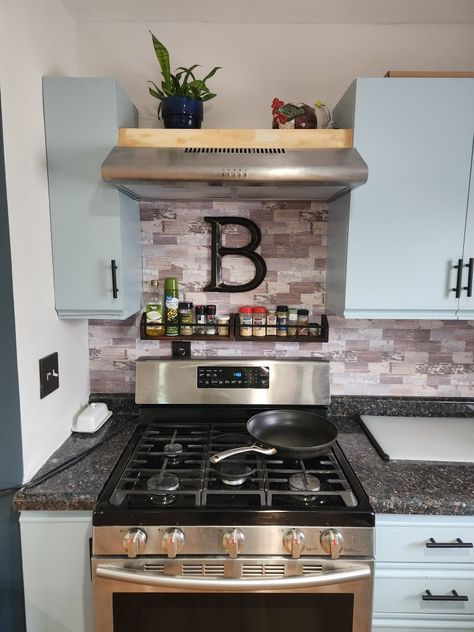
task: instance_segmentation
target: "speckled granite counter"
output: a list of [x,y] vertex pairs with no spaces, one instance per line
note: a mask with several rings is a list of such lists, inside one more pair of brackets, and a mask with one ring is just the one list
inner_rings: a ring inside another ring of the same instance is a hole
[[[457,416],[474,417],[474,412],[462,400],[436,401],[388,398],[352,398],[334,397],[330,410],[330,416],[339,428],[338,441],[367,493],[376,513],[437,514],[474,515],[474,464],[441,464],[397,461],[385,462],[380,458],[358,423],[357,414]],[[94,444],[104,436],[110,437],[99,447],[77,464],[63,471],[36,487],[20,491],[15,498],[15,509],[20,510],[93,510],[97,497],[134,429],[133,409],[126,398],[122,398],[119,407],[116,399],[107,402],[111,410],[128,410],[114,415],[104,428],[92,436],[72,435],[48,461],[38,474],[48,471],[60,463]],[[107,401],[107,397],[96,396],[96,401]],[[123,425],[118,434],[113,434]]]
[[86,450],[106,437],[104,443],[94,450],[82,460],[35,487],[22,489],[17,493],[14,502],[15,507],[18,511],[29,510],[90,510],[94,509],[97,498],[101,490],[136,426],[133,422],[137,419],[131,414],[113,414],[107,423],[96,433],[92,435],[73,433],[42,467],[34,478],[45,473],[74,456]]

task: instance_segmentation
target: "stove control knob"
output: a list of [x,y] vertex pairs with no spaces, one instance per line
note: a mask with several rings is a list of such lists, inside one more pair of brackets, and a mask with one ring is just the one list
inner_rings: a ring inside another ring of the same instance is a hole
[[322,547],[327,554],[330,554],[332,559],[338,559],[344,547],[344,543],[343,538],[340,532],[334,529],[328,529],[321,532],[320,540]]
[[305,547],[305,537],[303,532],[299,529],[293,529],[288,531],[284,537],[283,542],[285,548],[292,556],[292,558],[297,559],[301,556],[301,554]]
[[224,533],[223,539],[223,545],[224,549],[228,552],[230,558],[236,558],[244,546],[245,541],[245,537],[243,533],[240,529],[234,528]]
[[123,539],[123,545],[126,551],[129,558],[135,558],[144,548],[145,544],[147,540],[147,536],[145,532],[140,529],[137,528],[133,529],[129,529],[126,533]]
[[162,538],[162,545],[166,552],[169,558],[175,558],[177,554],[182,548],[184,546],[185,538],[184,533],[180,529],[175,528],[171,529],[168,529],[164,534]]

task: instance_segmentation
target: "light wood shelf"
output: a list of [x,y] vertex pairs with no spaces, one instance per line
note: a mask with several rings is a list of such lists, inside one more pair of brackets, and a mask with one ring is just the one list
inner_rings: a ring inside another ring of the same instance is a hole
[[119,133],[119,147],[139,147],[226,148],[261,148],[310,149],[329,148],[336,149],[352,147],[353,137],[352,129],[282,129],[193,129],[189,130],[172,129],[120,128]]

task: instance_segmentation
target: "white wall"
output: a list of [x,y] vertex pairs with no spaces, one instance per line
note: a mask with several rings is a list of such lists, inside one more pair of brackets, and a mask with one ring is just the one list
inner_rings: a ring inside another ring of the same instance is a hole
[[[285,100],[298,100],[312,104],[317,98],[325,101],[331,108],[356,76],[382,76],[387,69],[408,70],[474,70],[474,25],[379,25],[341,24],[337,25],[291,24],[191,24],[102,21],[104,22],[78,22],[79,74],[115,77],[140,109],[141,127],[158,127],[155,115],[157,101],[148,95],[147,80],[159,81],[160,75],[148,30],[152,30],[170,51],[172,67],[200,63],[205,72],[217,64],[223,67],[209,82],[210,89],[218,96],[205,104],[204,126],[210,128],[271,127],[271,101],[276,96]],[[446,119],[439,124],[446,124],[452,114],[447,103]],[[413,116],[422,116],[413,103]]]
[[[43,75],[75,74],[77,69],[76,25],[58,0],[2,0],[0,11],[0,85],[2,104],[15,311],[24,469],[24,479],[28,480],[69,434],[74,414],[88,401],[89,383],[87,321],[68,322],[59,320],[54,308],[48,192],[43,124],[41,79]],[[55,351],[59,351],[60,389],[40,401],[38,359]]]

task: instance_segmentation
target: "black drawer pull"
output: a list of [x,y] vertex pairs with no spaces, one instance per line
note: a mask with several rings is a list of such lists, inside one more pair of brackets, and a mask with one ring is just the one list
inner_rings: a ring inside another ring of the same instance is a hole
[[462,285],[462,278],[463,260],[459,259],[457,265],[453,266],[457,270],[456,281],[456,287],[451,289],[451,291],[455,292],[455,297],[460,299],[461,295]]
[[116,271],[118,267],[115,260],[111,260],[112,283],[112,285],[113,298],[117,299],[118,293],[117,280]]
[[454,590],[451,591],[451,594],[445,595],[433,595],[430,590],[426,589],[425,594],[422,594],[422,600],[427,601],[461,601],[465,602],[469,600],[467,595],[460,595]]
[[463,542],[460,538],[456,538],[456,542],[448,542],[444,543],[436,542],[434,538],[430,538],[428,542],[426,542],[426,548],[473,548],[473,543],[469,542]]
[[464,266],[468,268],[468,281],[467,286],[463,287],[463,289],[467,291],[467,295],[468,297],[472,297],[473,288],[474,266],[474,258],[470,258],[468,263]]

